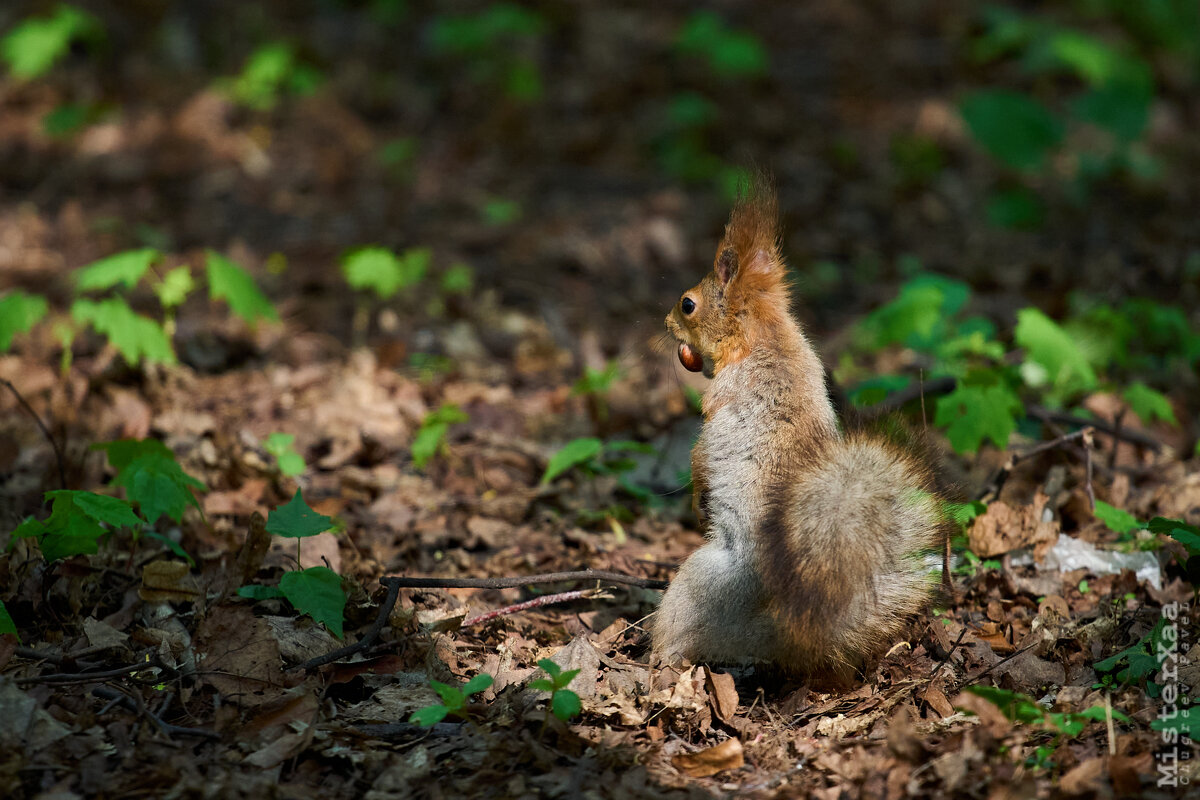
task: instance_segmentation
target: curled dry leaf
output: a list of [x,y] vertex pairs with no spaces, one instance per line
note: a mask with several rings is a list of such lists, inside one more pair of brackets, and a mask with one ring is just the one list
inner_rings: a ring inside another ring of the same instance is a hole
[[691,754],[677,754],[671,758],[672,765],[682,772],[694,778],[707,777],[723,771],[741,768],[744,764],[744,753],[740,740],[732,738],[714,746]]
[[1032,504],[1015,509],[1004,501],[995,501],[989,505],[986,512],[975,520],[969,534],[969,546],[971,551],[983,558],[996,556],[1021,548],[1033,548],[1037,559],[1041,560],[1057,540],[1059,532],[1059,522],[1053,518],[1045,519],[1048,497],[1039,489]]

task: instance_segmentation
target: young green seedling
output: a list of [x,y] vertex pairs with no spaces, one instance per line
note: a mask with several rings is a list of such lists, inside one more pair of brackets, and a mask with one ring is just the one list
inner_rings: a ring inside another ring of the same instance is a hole
[[450,686],[431,679],[430,684],[442,699],[442,703],[425,707],[412,713],[409,722],[425,727],[429,727],[443,720],[446,716],[453,715],[467,721],[466,705],[469,697],[490,687],[493,682],[492,676],[482,673],[472,678],[465,684],[460,687]]
[[528,684],[529,688],[550,692],[551,696],[548,711],[564,722],[581,713],[581,704],[579,696],[574,692],[565,688],[579,673],[579,669],[563,671],[560,666],[550,659],[540,659],[537,664],[548,674],[549,679],[537,679]]

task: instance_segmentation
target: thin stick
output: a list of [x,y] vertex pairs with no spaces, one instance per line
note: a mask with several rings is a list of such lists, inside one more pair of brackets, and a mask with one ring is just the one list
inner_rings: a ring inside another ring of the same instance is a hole
[[482,624],[498,617],[531,609],[581,599],[590,598],[596,596],[597,590],[589,589],[587,590],[577,590],[541,596],[527,601],[492,610],[464,620],[459,627],[463,628]]
[[58,444],[40,417],[15,387],[13,383],[6,379],[0,378],[1,382],[7,387],[21,405],[34,420],[42,433],[53,449],[55,456],[60,482],[60,488],[65,490],[67,486],[65,475],[64,458]]
[[502,589],[571,581],[595,581],[637,586],[652,589],[667,589],[667,581],[644,578],[611,571],[594,570],[537,574],[527,576],[496,578],[428,578],[397,576],[387,576],[380,579],[380,583],[388,586],[395,585],[402,588],[479,588]]
[[155,660],[98,672],[84,673],[58,673],[46,675],[17,678],[16,682],[23,685],[36,684],[54,684],[59,685],[77,683],[98,682],[118,677],[122,677],[131,673],[158,667],[159,663]]
[[1089,426],[1081,430],[1059,436],[1052,440],[1037,445],[1024,452],[1014,452],[1010,454],[1007,460],[983,488],[976,499],[981,499],[989,496],[998,497],[1003,486],[1017,464],[1034,456],[1065,445],[1081,438],[1085,444],[1085,458],[1088,468],[1088,480],[1087,484],[1090,497],[1091,477],[1091,470],[1090,447],[1093,443],[1092,436],[1093,430]]
[[610,571],[587,570],[582,571],[540,574],[520,577],[479,579],[461,578],[428,578],[397,576],[386,576],[380,579],[380,583],[389,589],[372,626],[359,641],[302,663],[295,668],[308,671],[367,649],[381,633],[397,601],[399,589],[406,588],[517,588],[525,586],[568,581],[589,580],[638,586],[655,589],[665,589],[668,582],[627,575]]
[[400,584],[390,583],[387,586],[387,594],[370,629],[356,642],[326,654],[312,658],[298,666],[297,669],[309,671],[323,665],[343,658],[366,649],[376,640],[381,633],[394,608],[398,598]]
[[130,710],[140,713],[150,719],[164,735],[193,736],[216,740],[221,738],[219,734],[211,730],[184,727],[165,722],[156,714],[146,708],[140,697],[133,697],[112,687],[101,686],[93,688],[92,692],[95,696],[112,701],[105,709],[110,708],[113,703],[122,705]]
[[1084,418],[1062,412],[1051,411],[1036,405],[1028,405],[1027,410],[1031,415],[1047,421],[1067,425],[1091,427],[1100,432],[1121,440],[1146,447],[1156,453],[1160,453],[1163,446],[1159,441],[1142,432],[1121,427],[1116,427],[1102,420]]

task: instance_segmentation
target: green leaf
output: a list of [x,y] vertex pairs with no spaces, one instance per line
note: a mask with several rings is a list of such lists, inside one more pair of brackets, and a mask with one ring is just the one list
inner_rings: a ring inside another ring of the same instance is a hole
[[1049,151],[1061,144],[1064,132],[1062,123],[1042,105],[1024,94],[1005,90],[982,90],[968,94],[960,104],[960,113],[975,139],[996,158],[1014,169],[1037,169],[1043,164]]
[[1140,382],[1135,382],[1123,391],[1123,396],[1134,412],[1146,424],[1152,423],[1156,420],[1161,420],[1175,426],[1179,425],[1170,401],[1166,396]]
[[556,689],[561,689],[569,685],[572,680],[580,673],[581,669],[573,669],[561,673],[561,674],[554,676],[553,681]]
[[986,700],[996,706],[1007,719],[1014,722],[1032,723],[1045,721],[1046,711],[1034,699],[1020,693],[994,687],[981,685],[964,687],[964,691],[974,694]]
[[556,690],[553,683],[550,679],[536,679],[531,681],[527,684],[528,688],[540,691],[552,692]]
[[987,504],[981,501],[973,501],[961,503],[947,502],[942,505],[945,515],[964,529],[976,518],[986,512]]
[[27,332],[45,316],[48,310],[48,303],[44,297],[15,290],[0,297],[0,353],[8,351],[15,334]]
[[13,75],[19,79],[35,78],[50,70],[57,62],[67,54],[73,41],[96,35],[101,28],[93,16],[73,6],[62,4],[57,7],[53,16],[46,18],[29,18],[18,24],[0,40],[0,57],[8,66]]
[[112,297],[98,302],[82,299],[74,301],[70,312],[73,319],[80,324],[90,324],[108,339],[129,365],[136,366],[144,359],[148,362],[159,362],[170,365],[178,363],[172,344],[161,325],[150,318],[136,314],[122,298]]
[[706,59],[713,72],[722,77],[731,78],[749,78],[766,74],[768,67],[768,58],[765,48],[757,38],[747,33],[731,30],[718,15],[707,11],[694,12],[685,23],[676,38],[675,47],[683,54]]
[[317,535],[331,529],[334,525],[334,520],[311,509],[304,501],[301,490],[297,489],[293,499],[288,503],[269,512],[266,529],[269,533],[287,538],[303,538]]
[[1099,519],[1111,530],[1120,534],[1127,534],[1143,527],[1134,516],[1122,509],[1117,508],[1103,501],[1097,500],[1095,504],[1095,516]]
[[278,587],[267,586],[256,584],[252,584],[238,588],[236,594],[241,597],[248,598],[257,601],[285,597],[284,592]]
[[429,425],[422,425],[415,436],[411,449],[414,465],[418,469],[423,469],[428,462],[436,455],[441,446],[447,432],[448,426],[442,422]]
[[460,710],[465,706],[466,700],[466,696],[460,688],[442,683],[435,680],[430,681],[431,686],[438,694],[442,699],[446,707],[451,711],[456,711]]
[[95,521],[109,524],[118,527],[138,527],[144,523],[133,511],[128,501],[91,492],[74,490],[57,490],[45,492],[45,497],[57,502],[60,497],[72,503],[80,511]]
[[493,679],[491,675],[484,673],[480,673],[470,679],[467,683],[463,685],[461,690],[465,696],[469,697],[471,695],[482,691],[493,685]]
[[576,466],[589,462],[599,455],[603,446],[599,439],[589,437],[572,440],[552,456],[541,480],[541,484],[547,484],[566,471]]
[[293,445],[295,439],[294,435],[276,432],[269,435],[264,442],[264,449],[276,458],[281,474],[288,477],[299,475],[305,471],[306,465],[302,456],[294,450]]
[[446,717],[449,712],[448,708],[444,705],[431,705],[413,712],[409,718],[409,722],[415,724],[425,727],[431,727],[440,722]]
[[281,577],[279,587],[288,601],[301,613],[307,614],[320,623],[339,639],[343,638],[343,623],[346,595],[342,588],[342,579],[335,571],[323,566],[318,566],[299,571],[287,572]]
[[563,689],[553,693],[551,700],[551,708],[554,715],[564,722],[581,713],[581,702],[579,696],[571,690]]
[[934,424],[945,429],[952,446],[958,453],[972,453],[977,451],[985,439],[990,439],[998,448],[1005,449],[1010,436],[1016,427],[1016,416],[1024,409],[1019,398],[1005,386],[966,386],[961,384],[951,394],[938,398]]
[[1097,384],[1096,374],[1076,341],[1063,329],[1036,308],[1025,308],[1018,312],[1014,338],[1017,344],[1025,349],[1030,360],[1044,368],[1055,390],[1065,395],[1093,390]]
[[276,42],[261,46],[251,54],[242,71],[233,81],[229,90],[236,101],[255,110],[266,111],[274,107],[278,101],[280,92],[285,82],[296,68],[295,54],[290,46],[285,43]]
[[187,504],[193,505],[199,510],[199,504],[191,493],[191,489],[206,490],[205,484],[183,472],[171,450],[158,440],[151,439],[141,440],[126,439],[92,445],[92,450],[104,450],[111,465],[118,472],[111,485],[125,487],[130,501],[138,503],[147,521],[153,524],[164,512],[178,523]]
[[78,270],[74,273],[76,289],[81,292],[108,289],[120,284],[131,290],[142,278],[154,262],[161,258],[161,253],[157,249],[148,248],[122,252],[104,258]]
[[155,439],[123,439],[107,442],[93,444],[90,449],[105,452],[109,464],[117,471],[123,470],[139,457],[153,455],[174,460],[174,453],[162,442]]
[[1200,555],[1200,528],[1180,520],[1155,517],[1146,525],[1155,534],[1165,534],[1175,539],[1185,546],[1191,556]]
[[989,223],[997,227],[1019,230],[1035,230],[1041,228],[1045,221],[1046,209],[1038,195],[1023,186],[994,192],[988,199],[985,213]]
[[552,679],[555,678],[561,674],[561,668],[557,663],[550,659],[541,659],[537,662],[539,667],[545,671]]
[[210,296],[214,300],[225,299],[234,313],[248,323],[252,323],[261,318],[273,321],[278,321],[278,315],[272,304],[261,292],[248,272],[230,260],[210,249],[206,255],[206,267]]
[[51,516],[44,522],[31,518],[23,522],[13,533],[14,538],[37,536],[43,555],[49,562],[82,554],[92,554],[98,552],[98,539],[110,532],[75,503],[75,492],[58,492],[52,497],[53,503]]
[[848,397],[852,405],[859,408],[873,405],[882,402],[892,393],[905,389],[912,382],[910,376],[896,375],[879,375],[857,383],[848,391]]
[[163,277],[161,282],[154,286],[154,290],[164,308],[175,308],[182,304],[188,295],[196,286],[190,270],[187,266],[181,266],[167,272]]
[[474,273],[471,267],[464,263],[458,263],[449,267],[442,275],[440,283],[442,291],[447,294],[466,294],[470,292],[474,284]]
[[1178,738],[1181,733],[1192,741],[1200,740],[1200,706],[1192,706],[1181,710],[1168,718],[1158,717],[1150,722],[1151,729],[1158,731],[1175,731]]
[[16,625],[2,601],[0,601],[0,635],[10,634],[16,636],[19,642],[20,639]]
[[353,289],[374,291],[381,299],[389,299],[399,291],[419,283],[427,272],[432,256],[428,248],[412,248],[399,257],[384,247],[365,247],[351,252],[342,261],[342,271],[347,281]]
[[1131,724],[1131,720],[1127,715],[1116,709],[1110,709],[1106,710],[1103,706],[1094,705],[1074,715],[1080,717],[1095,721],[1106,721],[1109,714],[1115,720],[1129,724]]

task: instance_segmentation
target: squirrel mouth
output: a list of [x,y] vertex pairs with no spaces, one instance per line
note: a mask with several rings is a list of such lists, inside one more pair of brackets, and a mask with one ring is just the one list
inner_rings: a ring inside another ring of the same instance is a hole
[[680,342],[678,352],[678,356],[681,363],[686,369],[692,372],[700,372],[703,368],[703,358],[699,352],[685,343]]

